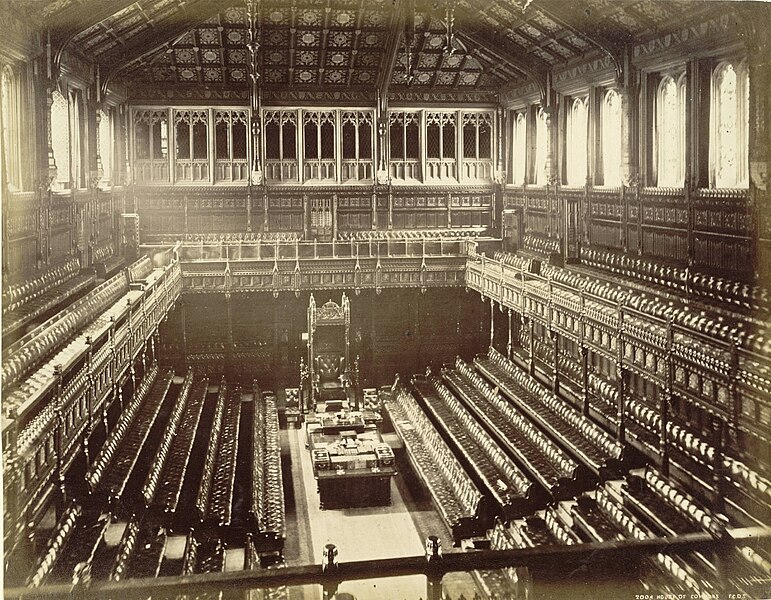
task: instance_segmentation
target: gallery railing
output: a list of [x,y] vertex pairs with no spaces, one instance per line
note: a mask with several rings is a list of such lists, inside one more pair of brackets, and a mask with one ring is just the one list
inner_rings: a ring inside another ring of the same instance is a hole
[[[279,588],[286,586],[321,585],[327,597],[354,581],[421,575],[426,576],[426,590],[419,596],[432,600],[446,598],[441,581],[446,574],[456,572],[473,572],[526,567],[533,573],[549,573],[550,580],[556,577],[568,593],[571,584],[578,585],[576,578],[579,573],[583,587],[596,576],[598,585],[606,584],[608,568],[622,564],[632,566],[638,561],[661,552],[671,555],[681,555],[693,552],[727,557],[738,546],[754,545],[768,547],[771,540],[771,530],[763,527],[728,530],[721,538],[705,533],[693,533],[675,537],[636,539],[558,546],[545,546],[507,550],[480,550],[472,552],[447,552],[443,554],[427,539],[427,552],[423,555],[375,560],[346,561],[331,544],[325,548],[322,563],[271,569],[259,569],[168,577],[129,579],[117,582],[94,582],[88,585],[86,581],[36,588],[7,588],[3,590],[6,599],[95,599],[119,598],[123,600],[154,598],[200,597],[205,594],[225,594],[229,597],[245,597],[250,590]],[[537,589],[540,579],[536,576],[526,584]],[[616,578],[620,580],[629,574],[616,570]]]

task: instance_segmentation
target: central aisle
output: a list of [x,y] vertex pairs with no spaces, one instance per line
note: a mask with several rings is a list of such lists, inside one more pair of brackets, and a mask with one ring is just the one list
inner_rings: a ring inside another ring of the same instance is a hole
[[[304,488],[312,547],[311,562],[320,564],[324,545],[333,543],[337,546],[339,562],[421,555],[424,551],[424,545],[401,495],[393,479],[391,483],[391,505],[333,510],[321,510],[309,453],[305,447],[305,425],[301,429],[289,431],[295,482],[301,481]],[[358,600],[415,600],[426,596],[426,578],[420,575],[365,581],[344,582],[337,591],[353,595]],[[302,511],[298,505],[298,518]]]

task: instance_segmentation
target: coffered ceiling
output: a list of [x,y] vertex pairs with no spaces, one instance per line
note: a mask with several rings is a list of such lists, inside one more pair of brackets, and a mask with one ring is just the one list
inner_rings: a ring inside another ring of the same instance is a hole
[[[366,0],[259,0],[259,74],[264,88],[334,89],[412,86],[424,89],[497,89],[501,84],[541,77],[550,69],[593,54],[605,53],[618,60],[626,43],[663,33],[709,13],[729,9],[734,3],[663,0]],[[246,0],[5,0],[37,21],[36,26],[49,32],[56,49],[68,49],[96,61],[104,72],[133,84],[243,88],[249,85],[246,44],[249,33]]]

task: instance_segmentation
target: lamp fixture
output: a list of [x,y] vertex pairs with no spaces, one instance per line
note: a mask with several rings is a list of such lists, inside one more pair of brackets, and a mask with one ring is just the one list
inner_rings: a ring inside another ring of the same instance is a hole
[[411,85],[414,80],[414,58],[413,54],[415,31],[415,11],[414,0],[411,0],[408,4],[408,13],[405,20],[404,42],[406,61],[406,81],[407,85]]
[[250,172],[250,184],[258,185],[262,183],[263,177],[261,166],[260,153],[260,93],[259,51],[261,46],[260,41],[260,0],[246,0],[246,15],[248,27],[247,53],[249,80],[249,93],[251,113],[252,161]]
[[446,56],[450,56],[455,53],[456,50],[454,45],[455,39],[454,25],[455,17],[456,0],[448,0],[445,9],[445,24],[446,28],[445,39],[445,43],[443,51]]

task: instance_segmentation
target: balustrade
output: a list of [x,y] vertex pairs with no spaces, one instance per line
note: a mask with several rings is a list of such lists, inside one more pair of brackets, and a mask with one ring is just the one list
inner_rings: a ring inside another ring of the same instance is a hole
[[426,181],[440,180],[446,182],[457,181],[457,161],[452,159],[427,158],[426,163]]
[[218,158],[215,162],[215,182],[244,183],[248,180],[249,172],[248,174],[249,167],[248,162],[244,159],[237,159],[231,160]]
[[373,177],[372,172],[372,159],[344,159],[341,160],[341,182],[372,181]]
[[480,159],[464,158],[462,162],[463,175],[463,179],[477,181],[491,181],[493,173],[493,163],[491,159]]
[[417,182],[421,180],[421,165],[419,160],[403,159],[394,159],[392,158],[389,165],[391,179],[404,182]]
[[268,182],[278,183],[281,182],[299,182],[298,171],[298,163],[296,159],[265,159],[265,175]]
[[326,182],[336,182],[336,163],[335,159],[306,159],[303,163],[303,175],[305,181]]
[[144,184],[145,183],[167,183],[170,181],[169,174],[169,160],[165,159],[148,160],[150,159],[135,159],[133,165],[136,183]]
[[175,162],[175,181],[180,182],[207,183],[209,180],[209,159],[177,159]]

